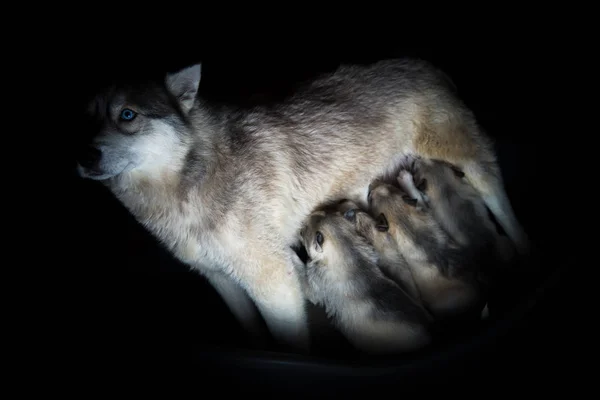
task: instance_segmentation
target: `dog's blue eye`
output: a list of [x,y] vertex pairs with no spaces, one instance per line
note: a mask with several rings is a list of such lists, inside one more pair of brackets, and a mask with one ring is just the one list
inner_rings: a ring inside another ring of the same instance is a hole
[[137,114],[133,111],[129,109],[123,109],[121,112],[120,117],[122,120],[129,121],[133,120]]

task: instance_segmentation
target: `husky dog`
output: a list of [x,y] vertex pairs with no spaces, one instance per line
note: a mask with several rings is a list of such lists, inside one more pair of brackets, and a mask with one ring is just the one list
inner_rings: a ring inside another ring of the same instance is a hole
[[408,262],[423,302],[431,313],[441,321],[481,311],[484,306],[478,280],[479,276],[478,265],[472,261],[443,229],[429,210],[418,205],[418,201],[396,186],[376,180],[371,184],[368,196],[369,206],[372,214],[377,215],[376,229],[381,232],[385,232],[394,240],[388,244],[393,248],[397,247]]
[[422,347],[431,342],[429,330],[432,319],[425,309],[399,286],[379,270],[377,252],[362,236],[358,235],[353,225],[347,221],[338,213],[326,213],[321,210],[311,214],[301,230],[301,241],[307,251],[309,259],[304,269],[299,272],[307,298],[315,304],[323,306],[335,325],[355,347],[365,352],[377,354],[414,350]]
[[345,219],[353,223],[358,234],[365,238],[369,244],[373,246],[377,252],[379,257],[379,265],[382,271],[399,285],[416,300],[420,302],[421,297],[413,277],[411,269],[405,258],[401,253],[394,239],[387,231],[386,227],[381,225],[369,214],[352,201],[346,200],[340,203],[339,212],[343,215]]
[[165,75],[164,80],[113,86],[99,93],[88,109],[98,129],[88,148],[78,156],[78,169],[81,176],[102,181],[142,224],[180,260],[205,275],[248,332],[259,332],[255,304],[276,340],[301,350],[309,348],[308,325],[303,295],[294,268],[292,244],[296,241],[301,222],[320,204],[344,197],[365,204],[369,184],[375,177],[391,173],[409,156],[440,159],[459,166],[518,248],[524,252],[528,247],[528,239],[514,214],[504,189],[496,159],[489,141],[478,126],[473,115],[453,93],[444,75],[424,61],[407,59],[382,61],[366,66],[343,66],[306,84],[277,105],[262,105],[247,109],[213,104],[198,93],[201,76],[201,63]]

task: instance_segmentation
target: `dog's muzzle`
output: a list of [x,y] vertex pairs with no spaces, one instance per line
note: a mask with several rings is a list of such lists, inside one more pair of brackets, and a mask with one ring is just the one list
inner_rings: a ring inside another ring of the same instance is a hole
[[93,170],[97,165],[101,159],[102,155],[101,150],[95,147],[91,146],[87,146],[87,147],[81,150],[77,156],[77,161],[80,166],[84,168],[89,170]]

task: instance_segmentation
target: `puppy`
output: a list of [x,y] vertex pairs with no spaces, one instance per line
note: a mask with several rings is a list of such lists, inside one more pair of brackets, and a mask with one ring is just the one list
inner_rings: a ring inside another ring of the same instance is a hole
[[478,266],[473,264],[469,258],[439,224],[428,208],[420,205],[419,201],[400,189],[399,187],[376,180],[369,187],[368,201],[371,214],[376,216],[376,231],[387,233],[393,240],[388,242],[391,248],[397,247],[408,263],[423,303],[436,319],[443,320],[453,319],[460,316],[480,313],[484,305],[483,297],[478,282]]
[[409,170],[401,170],[398,177],[398,182],[403,190],[408,193],[410,197],[417,199],[417,207],[430,207],[432,213],[440,225],[463,250],[470,252],[470,257],[479,259],[483,263],[488,263],[497,256],[507,263],[514,258],[515,252],[508,238],[499,234],[480,195],[464,178],[464,173],[457,168],[447,163],[435,160],[416,159]]
[[308,253],[308,261],[299,273],[306,296],[311,302],[323,306],[335,325],[354,347],[366,353],[375,354],[388,354],[416,350],[430,343],[432,339],[429,329],[432,319],[425,309],[413,299],[393,281],[385,276],[379,269],[377,252],[365,239],[356,233],[354,226],[338,213],[328,213],[318,211],[311,214],[301,230],[301,241]]
[[385,229],[384,231],[375,219],[355,203],[349,200],[345,200],[339,204],[339,212],[349,221],[355,226],[357,232],[369,242],[377,251],[379,258],[379,266],[384,273],[393,280],[417,301],[421,302],[421,297],[412,274],[410,266],[400,251],[393,238]]

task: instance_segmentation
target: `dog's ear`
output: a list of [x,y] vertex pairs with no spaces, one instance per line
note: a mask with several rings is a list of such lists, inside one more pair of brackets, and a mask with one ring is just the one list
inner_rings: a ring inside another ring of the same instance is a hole
[[201,62],[172,73],[168,73],[166,77],[166,84],[167,88],[175,98],[177,98],[184,113],[188,113],[193,104],[197,94],[201,77]]

